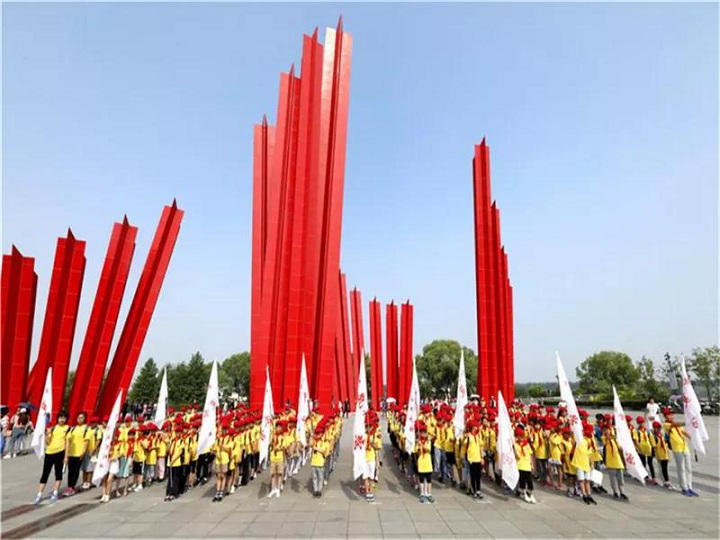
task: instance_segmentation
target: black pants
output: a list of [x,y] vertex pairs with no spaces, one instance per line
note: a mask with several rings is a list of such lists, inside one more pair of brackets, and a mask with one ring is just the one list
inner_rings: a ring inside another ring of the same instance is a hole
[[669,460],[659,460],[660,466],[661,464],[661,469],[664,482],[669,482],[668,466]]
[[82,457],[69,457],[68,462],[68,487],[74,489],[78,481],[83,459]]
[[470,474],[471,484],[471,489],[473,493],[479,493],[481,486],[481,478],[482,466],[480,462],[474,463],[469,463]]
[[168,480],[166,488],[166,496],[172,496],[177,498],[180,493],[180,485],[182,466],[178,466],[176,467],[169,467],[167,470],[167,474]]
[[526,490],[532,491],[534,486],[533,485],[533,480],[531,471],[524,471],[519,471],[519,476],[518,489],[523,490],[528,489]]
[[642,464],[648,471],[650,475],[650,478],[655,479],[655,474],[653,462],[653,456],[646,456],[641,454],[639,456]]
[[63,451],[53,454],[45,454],[42,472],[40,482],[42,484],[46,484],[52,469],[54,468],[55,476],[55,481],[62,481],[63,475],[62,476],[65,452]]
[[198,457],[197,464],[197,475],[199,479],[207,479],[209,476],[209,472],[210,454],[206,453],[202,454]]

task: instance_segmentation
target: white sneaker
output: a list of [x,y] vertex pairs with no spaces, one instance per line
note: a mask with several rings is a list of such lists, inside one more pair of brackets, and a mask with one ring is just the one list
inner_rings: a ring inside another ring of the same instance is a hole
[[230,494],[234,494],[235,492],[235,485],[232,485],[229,492]]
[[268,495],[267,498],[272,498],[274,496],[275,492],[275,490],[271,490]]
[[530,503],[535,504],[537,503],[537,501],[534,496],[534,495],[531,494],[529,497],[530,499]]
[[281,494],[281,492],[280,491],[276,491],[275,493],[275,497],[278,498],[280,498]]
[[134,491],[137,492],[142,491],[144,489],[142,484],[141,484],[137,486]]
[[3,456],[3,459],[10,459],[12,456],[9,454],[5,454],[7,455]]

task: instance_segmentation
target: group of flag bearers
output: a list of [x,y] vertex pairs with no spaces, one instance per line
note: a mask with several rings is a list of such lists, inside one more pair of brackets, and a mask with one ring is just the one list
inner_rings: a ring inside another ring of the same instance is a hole
[[[708,440],[694,391],[682,365],[686,425],[679,425],[670,409],[663,409],[664,424],[654,420],[649,427],[644,417],[625,416],[616,392],[614,415],[597,415],[592,424],[586,411],[578,410],[558,356],[558,375],[564,407],[526,406],[516,399],[507,408],[502,393],[498,394],[497,407],[489,407],[480,397],[468,402],[463,358],[460,367],[458,393],[454,406],[444,402],[421,404],[417,374],[414,368],[409,400],[402,408],[391,402],[387,412],[387,427],[395,461],[419,493],[419,502],[435,502],[432,492],[433,475],[481,500],[482,475],[534,505],[534,484],[565,491],[568,497],[577,497],[587,504],[597,504],[592,494],[604,493],[603,476],[609,476],[613,498],[628,501],[624,488],[625,472],[643,482],[671,489],[667,464],[673,456],[683,496],[698,497],[692,485],[691,448],[704,454],[703,441]],[[51,500],[57,500],[64,467],[69,468],[68,488],[64,494],[71,495],[82,472],[82,489],[103,485],[101,502],[167,480],[165,501],[173,501],[192,487],[207,483],[214,471],[216,486],[213,502],[219,502],[269,468],[270,486],[268,497],[280,497],[287,480],[310,460],[313,497],[320,497],[338,459],[343,422],[338,410],[324,416],[312,410],[303,363],[297,412],[291,405],[275,415],[268,374],[262,413],[241,405],[224,413],[218,408],[217,367],[214,363],[203,412],[195,403],[176,411],[165,408],[167,390],[164,378],[157,413],[154,419],[119,417],[122,394],[118,395],[112,414],[102,420],[79,413],[75,426],[69,426],[66,412],[58,413],[54,426],[46,426],[47,414],[40,414],[32,445],[44,464],[35,504],[40,502],[52,469],[56,474]],[[361,364],[353,432],[353,472],[367,501],[373,501],[382,455],[382,435],[378,413],[368,407],[365,368]],[[51,411],[50,373],[40,411]],[[661,481],[655,475],[654,462],[660,463]]]

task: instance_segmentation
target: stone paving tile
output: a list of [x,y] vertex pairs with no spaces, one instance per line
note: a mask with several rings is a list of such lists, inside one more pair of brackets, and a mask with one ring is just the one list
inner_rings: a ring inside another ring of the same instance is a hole
[[244,536],[255,537],[273,537],[277,535],[282,527],[283,523],[250,523],[243,532]]
[[244,523],[223,521],[212,530],[208,536],[208,538],[221,538],[232,537],[232,538],[249,537],[245,532],[249,524]]
[[313,538],[336,538],[342,536],[344,537],[347,533],[347,523],[343,522],[317,522],[312,533]]
[[369,535],[378,536],[382,534],[382,528],[379,519],[375,521],[349,522],[348,533],[352,535],[369,536]]
[[185,524],[174,533],[174,535],[183,538],[191,536],[192,537],[205,537],[216,527],[216,523],[208,522],[197,522],[193,523]]
[[444,534],[447,538],[451,533],[450,528],[442,521],[416,521],[414,524],[417,533],[421,535],[434,534]]
[[390,535],[415,534],[416,531],[412,522],[408,520],[409,521],[381,521],[381,524],[383,535]]
[[315,522],[299,522],[289,523],[285,522],[281,527],[277,534],[277,537],[282,538],[310,538],[313,534],[315,526]]

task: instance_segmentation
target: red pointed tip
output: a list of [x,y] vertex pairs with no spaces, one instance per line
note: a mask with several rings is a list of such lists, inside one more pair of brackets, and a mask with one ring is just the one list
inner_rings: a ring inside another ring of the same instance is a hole
[[123,218],[123,226],[127,226],[129,225],[129,221],[126,214],[125,214]]
[[172,206],[171,206],[173,210],[175,210],[177,209],[177,205],[176,198],[174,198],[172,204]]
[[337,31],[340,32],[344,31],[343,30],[343,16],[341,13],[338,20],[337,29]]
[[318,37],[318,34],[319,30],[317,26],[316,26],[312,35],[312,37],[313,41],[317,41]]
[[267,115],[265,114],[263,114],[262,121],[262,125],[263,127],[267,127],[268,123],[267,119]]
[[75,238],[72,232],[71,228],[68,228],[67,237],[70,240],[74,240]]
[[14,243],[11,247],[11,252],[13,256],[22,256],[21,252],[19,250]]
[[294,61],[291,65],[289,72],[289,74],[291,77],[294,76],[295,69],[295,65]]

